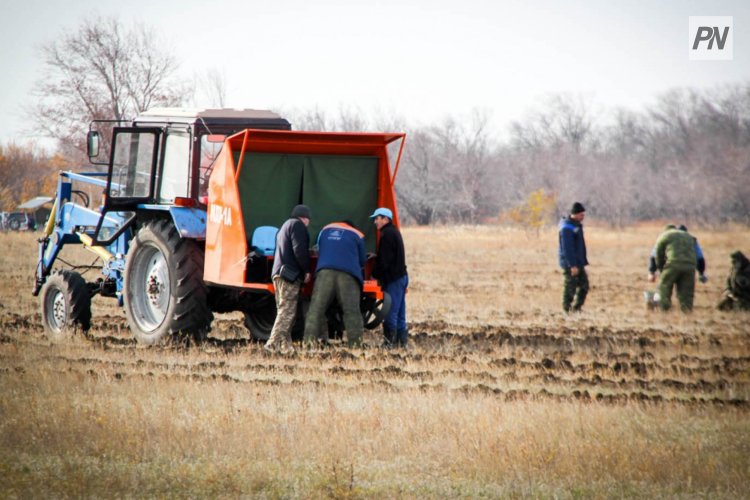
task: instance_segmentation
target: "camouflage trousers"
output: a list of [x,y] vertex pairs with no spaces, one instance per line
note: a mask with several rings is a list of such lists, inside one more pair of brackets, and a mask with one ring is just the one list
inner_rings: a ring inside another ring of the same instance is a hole
[[278,275],[273,277],[273,281],[275,289],[275,297],[277,309],[277,313],[270,337],[265,345],[269,348],[282,347],[292,347],[292,342],[291,333],[295,320],[301,285],[300,280],[293,283],[288,282]]
[[733,269],[727,279],[727,288],[722,292],[722,297],[718,305],[718,309],[726,311],[735,310],[750,310],[750,269],[746,268],[743,272],[739,272]]
[[363,333],[363,319],[360,310],[361,286],[355,278],[346,272],[329,269],[323,269],[317,272],[312,296],[305,323],[304,344],[313,344],[319,339],[327,340],[326,312],[332,301],[336,299],[343,310],[343,321],[349,346],[360,346]]
[[663,311],[671,309],[671,298],[673,289],[676,289],[676,293],[682,312],[690,312],[693,308],[693,304],[695,284],[695,267],[671,267],[667,266],[662,270],[658,290],[660,297],[659,305]]
[[574,277],[571,273],[570,268],[563,268],[563,287],[562,304],[564,312],[569,312],[571,308],[575,311],[579,311],[583,305],[589,290],[589,283],[585,267],[579,267],[578,275]]
[[732,292],[731,290],[725,290],[722,294],[721,299],[717,306],[719,310],[727,311],[736,310],[746,310],[750,311],[750,297],[744,297]]

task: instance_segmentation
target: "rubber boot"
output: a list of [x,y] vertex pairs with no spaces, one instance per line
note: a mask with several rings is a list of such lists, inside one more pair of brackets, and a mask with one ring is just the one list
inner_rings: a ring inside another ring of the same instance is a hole
[[405,348],[407,347],[408,339],[408,329],[404,329],[402,330],[398,330],[396,336],[396,345],[399,347]]
[[395,346],[396,342],[396,331],[389,328],[387,328],[384,324],[383,329],[384,342],[383,345],[384,348],[391,348]]

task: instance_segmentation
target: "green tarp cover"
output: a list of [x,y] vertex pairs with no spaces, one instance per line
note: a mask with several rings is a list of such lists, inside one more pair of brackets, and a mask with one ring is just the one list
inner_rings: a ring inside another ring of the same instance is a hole
[[[308,205],[313,213],[309,229],[311,245],[315,244],[320,230],[329,223],[350,219],[365,235],[367,252],[374,252],[376,245],[376,230],[369,217],[377,205],[377,183],[378,157],[257,153],[246,153],[243,159],[238,185],[248,243],[255,228],[266,225],[279,227],[288,219],[294,205],[302,203]],[[239,153],[235,153],[235,165],[239,160]]]

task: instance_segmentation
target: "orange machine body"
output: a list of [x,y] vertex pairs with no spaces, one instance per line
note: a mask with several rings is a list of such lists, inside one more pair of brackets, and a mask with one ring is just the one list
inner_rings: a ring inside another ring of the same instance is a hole
[[[214,166],[209,182],[204,277],[205,281],[216,285],[273,292],[273,285],[269,275],[257,280],[249,277],[247,268],[251,250],[249,237],[255,229],[247,221],[252,218],[252,203],[242,199],[239,180],[242,175],[251,175],[244,182],[253,182],[251,170],[243,173],[243,169],[252,169],[253,156],[274,155],[274,158],[287,156],[325,158],[364,158],[377,166],[374,177],[368,174],[362,182],[377,182],[376,193],[366,205],[372,204],[370,213],[378,207],[387,207],[393,211],[393,225],[399,226],[394,185],[405,137],[403,133],[336,133],[258,130],[248,129],[227,138]],[[364,293],[382,299],[382,292],[377,284],[370,276],[372,262],[368,262],[365,272]],[[388,145],[401,140],[395,163],[391,165]],[[316,218],[316,200],[306,200],[302,188],[297,203],[309,204]],[[265,176],[274,176],[273,165],[265,170]],[[288,215],[294,205],[281,207]],[[316,234],[311,234],[311,244],[315,244]],[[275,193],[264,192],[271,200]],[[334,221],[319,221],[321,226]],[[285,178],[279,171],[280,183]],[[311,284],[303,292],[311,292]],[[313,251],[313,266],[316,257]],[[267,256],[270,265],[272,256]]]

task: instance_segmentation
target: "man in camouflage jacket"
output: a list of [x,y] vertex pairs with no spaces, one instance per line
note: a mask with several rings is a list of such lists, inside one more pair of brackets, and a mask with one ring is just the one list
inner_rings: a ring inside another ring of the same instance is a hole
[[727,281],[726,288],[723,293],[722,298],[718,305],[719,310],[750,310],[750,260],[740,251],[736,251],[731,254],[732,265]]
[[669,226],[659,237],[656,244],[656,261],[657,267],[661,273],[658,291],[660,298],[659,304],[662,310],[667,311],[671,306],[672,289],[676,288],[676,294],[683,312],[692,312],[695,283],[695,271],[697,263],[694,237],[687,232]]

